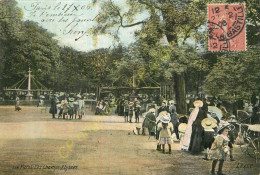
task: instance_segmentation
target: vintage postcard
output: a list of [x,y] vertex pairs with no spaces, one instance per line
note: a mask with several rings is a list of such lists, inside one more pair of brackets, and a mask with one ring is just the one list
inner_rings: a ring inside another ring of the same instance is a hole
[[260,175],[260,17],[260,0],[78,0],[0,0],[0,175],[65,175],[93,175],[133,175],[137,174],[180,175]]

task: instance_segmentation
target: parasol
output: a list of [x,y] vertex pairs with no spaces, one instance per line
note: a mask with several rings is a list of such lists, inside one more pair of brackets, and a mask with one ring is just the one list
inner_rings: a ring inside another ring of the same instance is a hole
[[215,106],[208,106],[208,112],[213,113],[217,114],[216,115],[219,119],[220,121],[222,117],[223,117],[222,112],[220,109]]

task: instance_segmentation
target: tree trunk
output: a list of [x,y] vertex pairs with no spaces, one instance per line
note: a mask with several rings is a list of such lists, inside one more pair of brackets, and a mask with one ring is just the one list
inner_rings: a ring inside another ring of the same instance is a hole
[[0,96],[2,96],[3,92],[3,75],[4,63],[3,59],[4,53],[3,42],[1,38],[0,39]]
[[[182,114],[186,114],[187,109],[186,104],[186,93],[185,82],[184,73],[179,74],[175,73],[174,74],[174,80],[175,84],[174,85],[175,93],[175,97],[177,105],[176,104],[177,113]],[[165,30],[166,30],[165,34],[169,43],[175,42],[173,43],[178,43],[177,36],[177,34],[172,32],[173,28],[173,26],[177,25],[179,25],[175,23],[175,20],[169,19],[166,14],[171,12],[164,10],[162,12],[163,19],[165,22]],[[165,4],[166,0],[160,0],[159,2],[163,4],[164,2]]]
[[175,73],[174,75],[175,79],[174,77],[175,85],[175,97],[177,105],[176,104],[177,113],[182,114],[186,114],[187,109],[186,100],[186,93],[185,82],[184,73],[179,74]]

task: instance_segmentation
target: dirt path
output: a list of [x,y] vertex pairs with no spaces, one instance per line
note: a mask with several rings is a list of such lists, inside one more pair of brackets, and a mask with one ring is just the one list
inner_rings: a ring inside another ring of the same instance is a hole
[[[0,155],[0,175],[5,174],[15,174],[19,175],[38,174],[112,174],[177,174],[209,174],[211,161],[206,161],[202,159],[203,155],[193,156],[188,153],[179,150],[179,143],[175,142],[173,146],[173,154],[163,154],[155,150],[156,144],[156,140],[152,137],[134,135],[132,131],[135,127],[140,127],[142,123],[124,123],[123,117],[113,116],[104,116],[100,118],[96,116],[90,115],[85,116],[82,121],[76,120],[51,119],[50,115],[39,108],[33,107],[23,107],[23,111],[15,112],[12,106],[0,107],[0,146],[1,150]],[[246,174],[259,175],[259,171],[260,163],[256,164],[253,159],[242,156],[238,147],[235,147],[235,162],[226,161],[224,165],[224,173],[233,175]],[[100,121],[95,125],[92,121],[96,119]]]

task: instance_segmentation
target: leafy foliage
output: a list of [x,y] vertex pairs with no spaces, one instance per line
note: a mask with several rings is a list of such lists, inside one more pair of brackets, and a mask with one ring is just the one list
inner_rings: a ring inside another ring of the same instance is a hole
[[259,70],[259,58],[260,54],[259,49],[259,44],[258,46],[249,48],[249,50],[245,52],[235,53],[226,54],[218,58],[218,60],[209,74],[207,74],[205,87],[207,91],[214,95],[221,95],[223,99],[229,102],[233,103],[240,99],[244,99],[249,100],[253,94],[259,93],[259,79],[260,75]]

